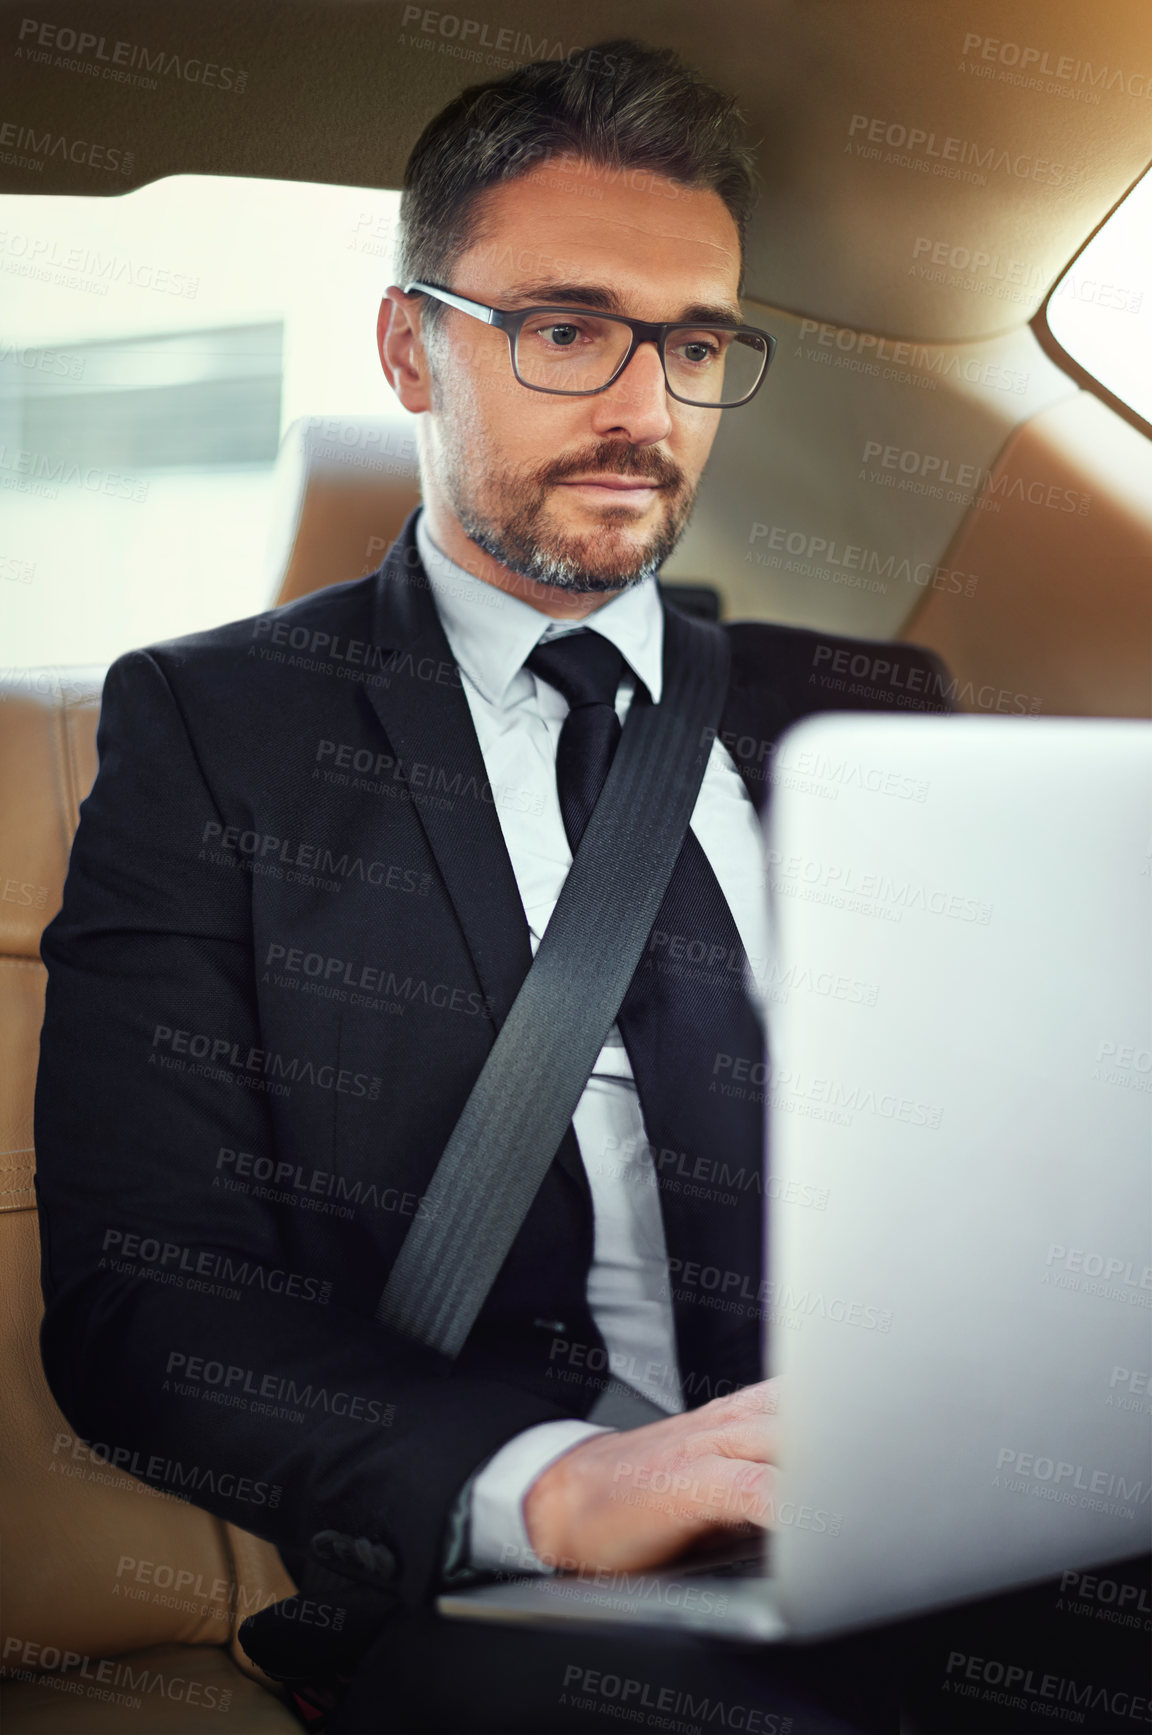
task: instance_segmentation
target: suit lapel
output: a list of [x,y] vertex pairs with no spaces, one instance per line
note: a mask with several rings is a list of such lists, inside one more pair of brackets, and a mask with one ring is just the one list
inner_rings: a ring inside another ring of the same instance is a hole
[[767,671],[757,671],[753,680],[734,655],[727,696],[722,712],[718,733],[739,771],[760,820],[764,819],[770,791],[768,774],[771,747],[790,719],[783,695],[771,682]]
[[[442,878],[486,1000],[494,1035],[501,1027],[532,963],[529,929],[495,805],[482,794],[490,785],[461,677],[442,626],[416,544],[414,510],[385,560],[377,590],[374,650],[381,677],[365,682],[365,691],[384,730]],[[564,1137],[557,1160],[587,1199],[588,1182],[574,1137]]]
[[461,677],[442,627],[415,542],[413,512],[384,564],[378,591],[376,645],[388,653],[379,663],[382,679],[365,683],[365,690],[386,734],[458,919],[496,1030],[501,1026],[532,961],[528,927],[495,807],[482,793],[490,787]]
[[[686,1272],[694,1265],[739,1274],[740,1287],[727,1314],[706,1307],[707,1298],[688,1281],[672,1283],[672,1297],[681,1375],[688,1400],[702,1401],[715,1387],[701,1378],[742,1384],[759,1377],[758,1331],[755,1323],[762,1267],[763,1183],[762,1112],[751,1102],[720,1097],[710,1076],[709,1053],[727,1044],[754,1064],[761,1052],[759,1026],[751,1012],[738,1012],[729,994],[703,981],[678,995],[655,989],[653,1016],[661,1033],[656,1054],[638,1029],[634,1065],[643,1097],[647,1088],[646,1119],[650,1140],[678,1154],[671,1170],[662,1162],[657,1174],[666,1247],[674,1272]],[[767,791],[756,751],[771,710],[763,685],[745,688],[733,661],[717,733],[736,764],[759,813]],[[656,924],[699,935],[707,893],[685,861],[685,878],[672,880]],[[667,689],[676,664],[698,655],[695,640],[700,628],[674,608],[665,608],[664,681]],[[715,1184],[717,1150],[732,1174],[749,1179],[737,1181],[734,1206]],[[683,1174],[701,1177],[705,1185],[684,1187]],[[683,1028],[687,1013],[683,998],[689,998],[694,1029]]]

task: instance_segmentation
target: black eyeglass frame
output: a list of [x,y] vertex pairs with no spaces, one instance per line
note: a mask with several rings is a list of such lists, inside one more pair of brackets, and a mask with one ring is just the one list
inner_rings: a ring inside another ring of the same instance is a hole
[[[462,296],[436,285],[415,281],[405,287],[405,294],[419,293],[433,296],[451,306],[503,331],[508,340],[511,365],[516,379],[525,388],[553,395],[578,396],[596,395],[608,389],[624,371],[641,343],[652,342],[656,345],[664,373],[667,392],[676,400],[691,406],[718,410],[744,406],[760,390],[773,358],[777,340],[765,330],[740,323],[714,320],[662,322],[650,322],[573,305],[562,306],[544,305],[515,310],[501,310]],[[623,357],[611,376],[602,386],[582,391],[568,391],[534,384],[523,379],[517,366],[516,351],[520,328],[529,317],[541,314],[572,314],[583,313],[629,327],[631,341]],[[672,387],[669,379],[665,351],[668,336],[674,331],[698,328],[745,333],[762,339],[765,344],[765,358],[761,374],[750,392],[732,404],[717,404],[686,398]]]

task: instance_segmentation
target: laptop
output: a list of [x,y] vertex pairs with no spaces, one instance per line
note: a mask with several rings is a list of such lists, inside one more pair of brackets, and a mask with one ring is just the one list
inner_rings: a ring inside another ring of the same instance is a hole
[[766,1370],[781,1376],[779,1493],[775,1527],[740,1568],[515,1577],[439,1596],[443,1615],[484,1621],[661,1625],[767,1642],[829,1635],[1141,1553],[1152,1536],[1152,724],[1131,721],[826,714],[801,721],[782,736],[772,763],[764,848],[773,955],[752,962],[769,1038]]

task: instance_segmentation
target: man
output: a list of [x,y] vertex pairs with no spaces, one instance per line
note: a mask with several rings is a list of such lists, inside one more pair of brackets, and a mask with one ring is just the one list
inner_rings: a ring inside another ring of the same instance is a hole
[[[761,831],[768,749],[787,723],[813,709],[864,702],[822,686],[823,665],[853,642],[764,625],[731,626],[729,691],[686,841],[645,955],[566,1135],[464,1348],[455,1363],[375,1321],[380,1291],[550,917],[630,704],[660,703],[674,625],[654,582],[688,520],[726,402],[756,389],[771,346],[753,329],[735,339],[751,178],[731,104],[669,55],[621,40],[579,64],[538,63],[459,97],[425,129],[406,171],[399,273],[380,310],[380,354],[389,383],[417,420],[423,499],[378,572],[261,616],[121,657],[106,677],[98,779],[81,815],[62,909],[43,936],[49,988],[36,1102],[47,1371],[53,1392],[78,1434],[132,1448],[148,1464],[186,1457],[285,1489],[273,1512],[214,1490],[201,1504],[276,1543],[301,1590],[321,1584],[354,1612],[338,1645],[296,1623],[278,1652],[274,1615],[254,1624],[253,1653],[282,1675],[346,1674],[381,1627],[423,1621],[438,1587],[485,1571],[652,1567],[722,1532],[770,1525],[775,1395],[758,1362],[763,1309],[761,1103],[711,1089],[721,1056],[764,1064],[756,1001],[767,953]],[[928,652],[890,645],[891,703],[913,690],[939,710],[943,674]],[[593,1417],[610,1369],[661,1418],[625,1434]],[[580,1727],[553,1697],[521,1726]],[[380,1729],[413,1714],[372,1690]],[[363,1669],[336,1719],[364,1716]],[[426,1681],[428,1727],[437,1727],[437,1683]],[[514,1726],[489,1705],[476,1727]]]

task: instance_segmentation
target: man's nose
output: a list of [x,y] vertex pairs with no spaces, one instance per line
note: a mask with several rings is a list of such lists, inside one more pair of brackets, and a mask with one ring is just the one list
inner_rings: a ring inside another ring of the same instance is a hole
[[672,427],[664,371],[655,342],[641,342],[623,371],[604,392],[589,400],[594,410],[594,424],[598,432],[605,433],[615,428],[624,429],[634,443],[650,443],[667,437]]

